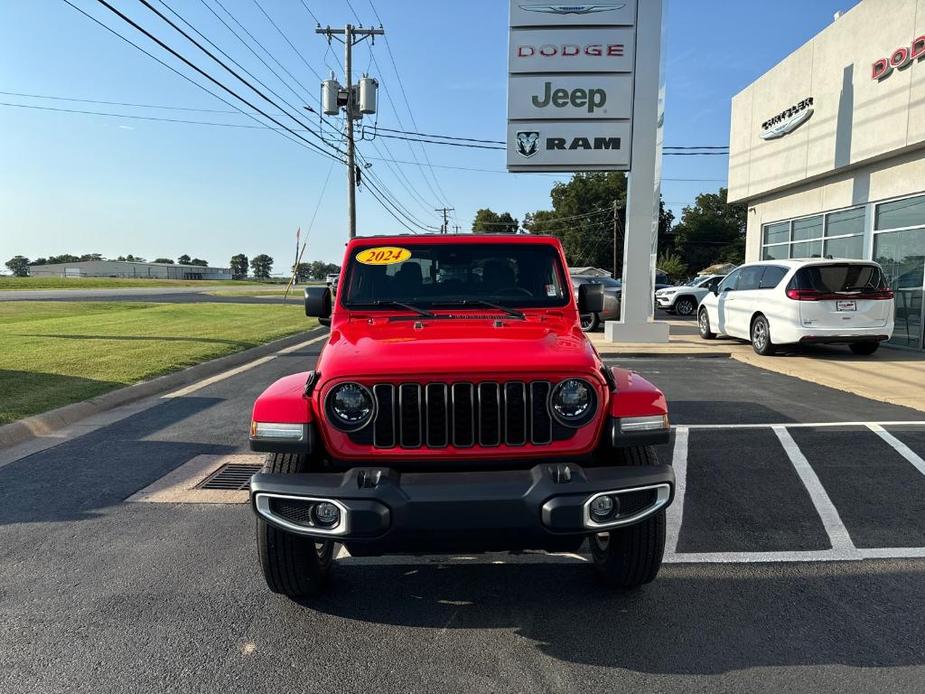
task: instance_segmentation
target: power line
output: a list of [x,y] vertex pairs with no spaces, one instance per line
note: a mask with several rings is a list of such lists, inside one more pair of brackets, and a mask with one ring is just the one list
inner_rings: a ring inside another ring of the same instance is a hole
[[0,95],[61,101],[131,107],[207,113],[236,114],[240,114],[240,110],[234,110],[212,109],[164,105],[144,104],[125,102],[66,97],[23,93],[16,92],[0,91]]
[[[106,24],[75,5],[69,0],[62,0],[68,5],[104,29],[179,76],[193,85],[252,119],[263,127],[274,130],[254,115],[245,111],[232,102],[226,99],[178,70]],[[304,138],[295,137],[285,132],[279,131],[283,137],[305,148],[318,149],[313,143],[307,141],[303,142]],[[222,85],[218,85],[227,91],[231,91]],[[203,73],[197,67],[197,72]],[[216,82],[210,76],[211,81]],[[326,156],[330,155],[322,151]],[[287,127],[282,130],[289,130]]]
[[[264,100],[282,112],[286,111],[217,57],[200,43],[172,21],[146,0],[138,0],[141,3],[208,56]],[[102,4],[187,64],[252,108],[282,127],[287,127],[246,100],[172,49],[159,39],[112,6],[105,0],[97,0]],[[322,136],[310,128],[302,121],[291,114],[287,113],[288,117],[301,125],[321,140],[325,145],[344,157],[344,152],[324,141]],[[329,156],[334,156],[312,143],[316,148]]]
[[[414,130],[419,130],[417,125],[405,91],[387,35],[383,37],[398,84]],[[429,157],[425,148],[421,145],[421,151],[428,166],[435,185],[440,192],[439,194],[428,184],[435,196],[439,198],[442,197],[444,204],[449,204],[448,198],[440,186],[439,182],[433,170]],[[394,111],[400,127],[404,128],[397,110],[392,101],[391,96],[384,82],[383,87],[388,97]],[[371,9],[380,26],[382,26],[382,20],[372,1],[368,0]],[[382,72],[373,52],[373,58],[381,76]],[[409,149],[413,152],[413,148],[409,143]],[[412,157],[417,159],[416,155]],[[424,180],[427,181],[426,175]]]
[[382,131],[407,135],[411,135],[421,137],[455,140],[488,144],[495,144],[506,145],[506,142],[476,138],[463,137],[428,134],[410,131],[394,129],[378,126],[375,127],[376,131]]

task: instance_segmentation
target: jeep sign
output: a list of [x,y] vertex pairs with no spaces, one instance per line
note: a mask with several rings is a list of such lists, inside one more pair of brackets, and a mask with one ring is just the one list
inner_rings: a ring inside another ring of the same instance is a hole
[[508,127],[508,168],[516,171],[519,167],[532,168],[539,167],[547,171],[563,171],[580,170],[584,166],[614,170],[625,170],[629,169],[631,132],[629,122],[539,122],[535,123],[511,123]]
[[584,75],[547,76],[517,75],[510,77],[508,100],[508,114],[510,119],[630,119],[632,114],[632,77],[627,74],[588,74]]
[[[636,58],[639,38],[635,24],[639,7],[637,0],[604,0],[594,3],[538,3],[527,0],[511,0],[510,11],[508,117],[508,171],[568,171],[601,170],[625,171],[629,169],[632,146]],[[648,38],[649,44],[660,41],[658,35]]]

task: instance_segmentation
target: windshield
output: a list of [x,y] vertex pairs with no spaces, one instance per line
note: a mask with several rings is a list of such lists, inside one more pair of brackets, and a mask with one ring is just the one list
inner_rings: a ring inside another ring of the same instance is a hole
[[622,286],[620,281],[609,277],[597,277],[573,276],[573,282],[576,286],[582,284],[599,284],[605,287],[618,288]]
[[834,265],[814,266],[806,267],[798,271],[793,281],[795,288],[810,289],[825,293],[844,292],[884,289],[888,286],[879,267],[875,265],[857,264],[832,264]]
[[508,307],[557,307],[565,305],[569,300],[557,252],[553,247],[539,244],[415,244],[402,247],[371,247],[357,249],[349,264],[346,292],[342,289],[343,305],[349,308],[373,308],[394,309],[397,302],[428,308],[476,301],[489,302]]

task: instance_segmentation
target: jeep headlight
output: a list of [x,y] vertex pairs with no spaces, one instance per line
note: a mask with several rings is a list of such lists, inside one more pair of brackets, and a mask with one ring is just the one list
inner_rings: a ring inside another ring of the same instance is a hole
[[371,393],[366,387],[357,383],[349,382],[340,384],[331,389],[326,398],[326,409],[331,422],[338,428],[344,431],[355,431],[361,429],[373,418],[375,403]]
[[565,426],[576,427],[586,424],[593,417],[596,406],[596,396],[593,388],[586,380],[575,378],[570,378],[562,381],[553,388],[550,397],[550,410],[555,419]]

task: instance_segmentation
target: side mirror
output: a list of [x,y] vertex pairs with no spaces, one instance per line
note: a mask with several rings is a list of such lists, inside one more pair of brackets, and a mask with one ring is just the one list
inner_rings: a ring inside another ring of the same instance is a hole
[[719,285],[714,285],[711,290],[714,296],[718,296],[719,294]]
[[324,325],[322,326],[330,327],[331,323],[331,319],[332,318],[329,317],[325,318],[318,318],[319,324]]
[[306,316],[322,319],[326,319],[330,318],[332,311],[332,295],[329,287],[306,287],[304,291],[304,296],[305,312]]
[[579,286],[578,291],[578,309],[579,313],[599,313],[603,311],[604,305],[604,295],[603,286],[599,284],[586,283]]

